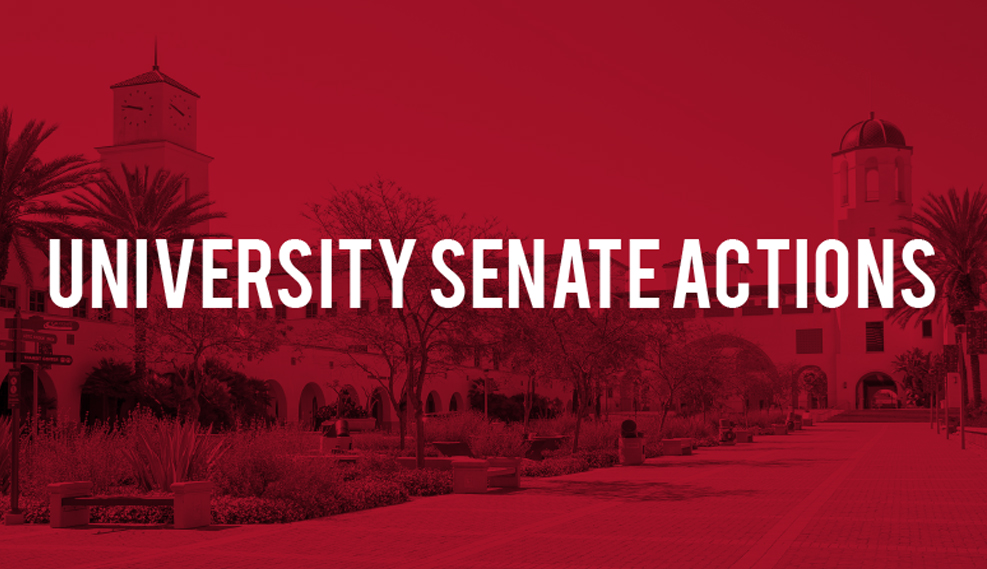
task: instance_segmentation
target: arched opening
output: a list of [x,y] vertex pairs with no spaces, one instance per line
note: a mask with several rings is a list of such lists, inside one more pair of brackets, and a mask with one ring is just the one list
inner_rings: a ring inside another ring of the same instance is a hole
[[299,422],[303,427],[315,429],[318,428],[316,421],[319,409],[325,405],[325,396],[322,389],[315,383],[310,382],[306,384],[302,391],[299,402]]
[[[858,382],[856,392],[856,409],[873,409],[881,406],[886,407],[889,403],[888,391],[893,395],[893,406],[897,407],[899,396],[899,391],[898,386],[889,375],[879,372],[874,372],[864,375]],[[879,398],[878,396],[879,392],[884,392]]]
[[460,412],[464,410],[463,401],[462,395],[457,392],[452,395],[449,404],[449,412],[452,413]]
[[828,378],[825,372],[817,366],[804,366],[798,373],[797,380],[800,391],[805,394],[805,405],[807,409],[824,409],[828,407]]
[[270,396],[270,401],[268,407],[268,416],[273,420],[279,423],[283,423],[287,421],[287,400],[285,392],[280,383],[275,380],[267,380],[266,384],[268,388]]
[[389,424],[391,414],[390,401],[383,389],[378,388],[373,393],[370,398],[368,405],[369,416],[375,419],[375,428],[380,429],[385,427]]
[[[25,365],[20,368],[19,388],[20,392],[20,407],[22,420],[26,423],[32,419],[36,410],[41,421],[52,420],[56,416],[57,408],[57,397],[53,383],[48,375],[42,371],[40,375],[40,380],[37,385],[37,406],[35,406],[35,376],[31,367]],[[0,416],[11,415],[11,410],[9,405],[8,392],[9,387],[7,377],[4,374],[0,388]]]
[[428,414],[432,414],[441,412],[441,402],[438,393],[435,391],[431,391],[428,396],[426,400],[425,411]]
[[360,405],[360,401],[358,393],[355,387],[349,384],[347,384],[340,389],[337,396],[341,399],[346,400],[351,404],[358,407]]
[[[743,338],[727,334],[717,334],[691,342],[689,347],[692,352],[703,356],[690,364],[690,373],[694,375],[693,386],[682,400],[683,410],[690,414],[702,413],[705,417],[718,404],[739,404],[740,408],[734,410],[746,413],[750,411],[790,405],[792,399],[775,400],[772,386],[780,384],[780,376],[772,360],[759,346]],[[738,398],[724,401],[722,395],[726,390],[731,383]]]
[[877,166],[875,165],[872,167],[868,167],[866,171],[865,184],[866,182],[866,201],[870,202],[879,201],[880,197],[879,178],[879,172]]

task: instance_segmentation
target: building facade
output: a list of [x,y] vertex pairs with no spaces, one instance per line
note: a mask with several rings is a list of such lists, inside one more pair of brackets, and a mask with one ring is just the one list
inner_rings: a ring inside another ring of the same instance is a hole
[[[812,302],[808,308],[795,307],[795,285],[781,285],[781,308],[768,308],[766,287],[752,286],[750,301],[738,310],[715,305],[708,309],[686,308],[682,315],[703,325],[718,344],[753,353],[766,362],[793,362],[826,376],[826,397],[801,396],[802,407],[868,408],[882,389],[904,397],[903,379],[894,373],[892,362],[895,356],[911,346],[939,352],[944,340],[943,323],[927,321],[903,330],[885,321],[885,309],[855,309],[854,294],[843,308],[830,310]],[[13,265],[0,293],[0,314],[9,318],[19,308],[25,317],[37,315],[79,321],[79,331],[61,335],[57,344],[27,348],[72,356],[72,366],[24,366],[21,371],[30,401],[37,401],[40,415],[72,421],[111,414],[105,401],[94,401],[82,392],[86,376],[104,357],[128,357],[111,346],[131,337],[129,318],[124,310],[87,308],[87,298],[76,308],[65,310],[55,307],[48,297],[44,258],[39,255],[31,280]],[[151,71],[113,85],[113,145],[97,148],[102,166],[117,176],[125,168],[164,169],[185,175],[187,195],[209,192],[209,157],[197,150],[198,95],[154,66]],[[834,237],[849,243],[895,237],[891,232],[912,209],[911,150],[897,126],[873,117],[850,127],[833,156]],[[271,415],[284,422],[312,423],[316,410],[342,394],[371,410],[383,427],[394,422],[393,412],[377,381],[343,351],[296,343],[260,360],[245,363],[247,374],[267,381],[272,395]],[[426,411],[439,413],[466,409],[470,384],[489,377],[507,394],[523,390],[524,377],[498,368],[488,355],[446,371],[426,389]],[[276,307],[274,313],[301,332],[325,315],[314,297],[312,305],[299,309]],[[629,411],[638,406],[630,393],[608,392],[601,405],[609,411]],[[390,300],[386,298],[367,298],[362,309],[370,317]],[[626,292],[626,266],[613,270],[618,292]],[[561,385],[548,386],[548,396],[571,401]],[[346,274],[337,274],[334,291],[346,291]],[[856,283],[856,256],[852,251],[850,283]],[[597,282],[598,269],[587,268],[589,282]],[[6,410],[6,384],[0,391],[0,406]],[[347,304],[335,298],[337,307]]]

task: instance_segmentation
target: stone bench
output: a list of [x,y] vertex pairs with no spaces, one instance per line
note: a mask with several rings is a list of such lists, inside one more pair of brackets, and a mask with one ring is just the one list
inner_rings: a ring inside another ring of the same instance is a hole
[[520,488],[520,458],[501,458],[475,459],[459,458],[451,462],[453,475],[453,493],[485,493],[489,487],[512,488]]
[[662,454],[668,456],[683,456],[692,454],[693,446],[693,440],[690,438],[670,438],[662,440]]
[[174,528],[179,529],[191,529],[211,525],[211,499],[212,483],[207,481],[172,483],[171,488],[173,496],[146,497],[125,495],[119,496],[92,496],[93,483],[88,480],[53,484],[48,486],[50,501],[50,527],[55,528],[65,528],[89,524],[90,518],[90,507],[95,506],[171,506],[174,510]]
[[753,443],[753,434],[751,430],[739,429],[734,431],[737,436],[736,443]]

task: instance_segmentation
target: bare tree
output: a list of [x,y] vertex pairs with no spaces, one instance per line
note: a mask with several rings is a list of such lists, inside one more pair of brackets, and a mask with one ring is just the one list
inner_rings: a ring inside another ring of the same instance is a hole
[[[324,238],[387,240],[397,249],[414,239],[414,249],[403,282],[400,308],[391,309],[386,322],[381,322],[381,328],[389,325],[394,331],[387,333],[387,341],[392,343],[388,351],[401,366],[395,369],[404,375],[406,399],[414,412],[416,428],[416,454],[419,467],[424,465],[424,416],[423,389],[429,377],[453,364],[459,348],[471,334],[471,324],[478,315],[466,302],[455,308],[440,308],[432,298],[432,289],[438,289],[449,295],[451,284],[435,270],[430,258],[434,245],[445,238],[455,240],[468,250],[473,239],[498,237],[494,222],[477,225],[467,223],[464,217],[456,218],[440,213],[433,199],[417,197],[389,182],[379,180],[352,190],[334,190],[324,202],[307,205],[306,217],[314,221]],[[371,250],[363,252],[362,265],[364,280],[368,279],[394,290],[385,254],[377,241]],[[356,343],[369,344],[379,332],[373,329],[353,327],[342,332]],[[471,271],[468,263],[449,263],[464,282],[470,282]],[[392,390],[392,405],[400,414],[400,403]]]

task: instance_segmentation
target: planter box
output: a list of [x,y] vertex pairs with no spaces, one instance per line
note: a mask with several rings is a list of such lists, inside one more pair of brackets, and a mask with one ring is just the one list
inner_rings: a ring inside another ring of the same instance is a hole
[[376,428],[376,418],[360,418],[358,419],[344,419],[348,422],[348,427],[351,432],[362,432],[371,431]]
[[662,442],[662,454],[668,456],[683,456],[692,454],[693,446],[692,438],[678,438],[676,439],[664,439]]
[[753,435],[752,431],[748,430],[744,430],[735,430],[736,436],[737,434],[736,443],[753,443]]

